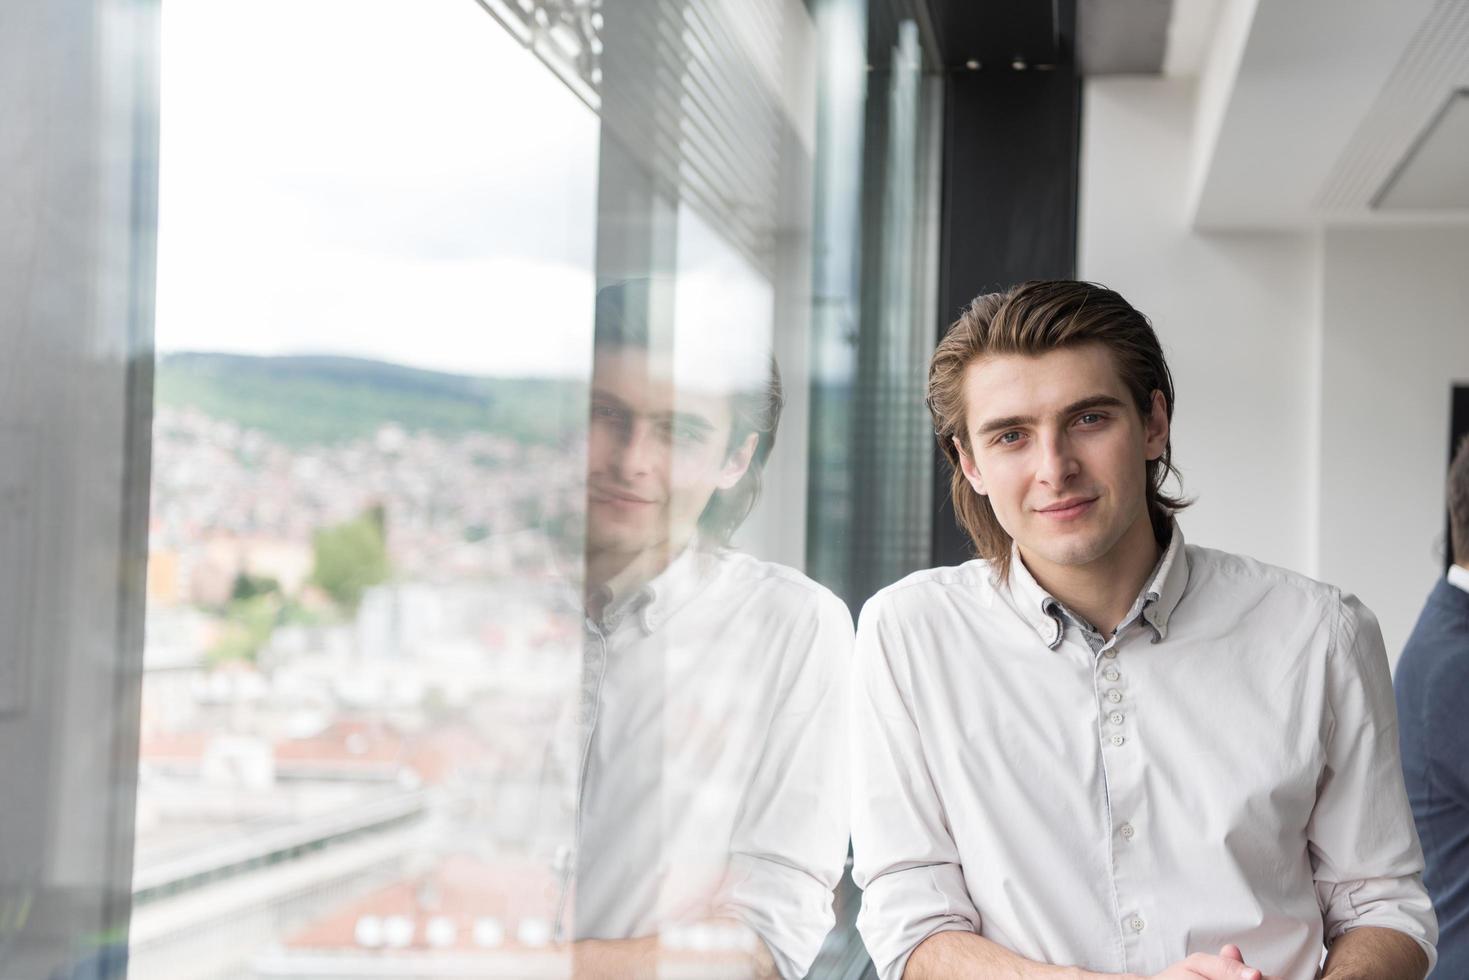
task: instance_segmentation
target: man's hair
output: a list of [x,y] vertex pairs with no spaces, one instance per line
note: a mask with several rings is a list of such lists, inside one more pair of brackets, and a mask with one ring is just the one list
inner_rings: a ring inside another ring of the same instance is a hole
[[1447,499],[1449,515],[1450,551],[1454,563],[1469,566],[1469,434],[1460,441],[1450,465],[1447,486]]
[[[1174,412],[1174,386],[1161,346],[1148,319],[1115,292],[1087,281],[1027,281],[1004,291],[979,295],[947,330],[930,360],[927,397],[938,443],[951,468],[951,500],[958,523],[971,538],[976,556],[991,560],[1002,582],[1008,577],[1012,539],[998,521],[988,497],[977,493],[964,477],[954,436],[972,457],[965,399],[965,369],[985,355],[1035,355],[1089,343],[1105,345],[1140,414],[1145,418],[1151,413],[1152,391],[1162,391],[1169,420]],[[1165,543],[1172,514],[1191,502],[1164,492],[1162,486],[1169,473],[1178,474],[1171,461],[1171,437],[1159,459],[1146,462],[1147,505],[1156,538]]]
[[[766,353],[767,370],[761,379],[735,387],[729,394],[732,422],[726,453],[731,453],[753,433],[758,439],[749,466],[740,481],[729,489],[716,491],[698,519],[699,528],[704,537],[725,545],[752,510],[761,492],[763,468],[774,446],[783,403],[783,385],[774,355]],[[674,330],[668,329],[672,316],[672,282],[636,278],[600,288],[596,297],[594,341],[595,349],[633,349],[654,352],[671,352]]]

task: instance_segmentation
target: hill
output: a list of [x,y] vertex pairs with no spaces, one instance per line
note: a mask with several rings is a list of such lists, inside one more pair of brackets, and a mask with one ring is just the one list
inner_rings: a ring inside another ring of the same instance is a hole
[[363,359],[331,356],[294,356],[272,357],[211,353],[179,352],[160,357],[155,377],[155,398],[160,405],[194,408],[208,415],[259,430],[288,445],[332,444],[372,435],[382,424],[394,422],[413,432],[425,430],[447,437],[472,431],[493,432],[527,443],[551,443],[585,417],[585,385],[577,381],[547,378],[494,378],[452,374]]

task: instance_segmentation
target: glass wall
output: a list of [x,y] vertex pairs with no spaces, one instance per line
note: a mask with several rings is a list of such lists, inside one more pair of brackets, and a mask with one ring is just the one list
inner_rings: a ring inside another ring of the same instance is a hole
[[[510,976],[858,976],[866,966],[846,864],[845,670],[855,608],[874,590],[926,562],[931,475],[920,382],[933,320],[938,97],[920,24],[902,4],[795,0],[307,0],[192,0],[163,10],[157,48],[143,47],[128,64],[160,70],[155,318],[149,129],[123,158],[135,212],[128,241],[137,340],[115,386],[130,405],[135,586],[114,656],[117,719],[96,744],[115,755],[106,812],[77,835],[110,841],[111,879],[76,892],[104,909],[61,929],[19,976],[122,976],[159,980]],[[0,939],[35,931],[33,873],[6,867]]]

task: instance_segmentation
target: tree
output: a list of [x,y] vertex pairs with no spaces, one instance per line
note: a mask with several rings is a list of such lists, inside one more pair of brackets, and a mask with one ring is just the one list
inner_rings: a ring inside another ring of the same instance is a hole
[[249,597],[232,599],[226,606],[221,637],[207,653],[206,660],[213,666],[236,660],[256,663],[260,652],[270,640],[281,618],[282,600],[278,592],[267,591]]
[[355,612],[366,589],[388,580],[391,571],[386,548],[385,520],[381,507],[376,507],[354,520],[315,532],[313,537],[314,565],[311,581],[322,588],[340,605],[349,611]]
[[282,591],[278,580],[269,576],[256,576],[244,571],[239,571],[236,576],[232,588],[231,600],[237,601],[250,599],[260,595],[275,593],[279,595]]

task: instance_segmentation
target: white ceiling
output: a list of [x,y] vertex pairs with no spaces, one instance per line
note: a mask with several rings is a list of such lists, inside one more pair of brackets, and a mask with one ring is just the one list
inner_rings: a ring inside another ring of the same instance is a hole
[[[1338,222],[1364,222],[1469,216],[1455,200],[1453,174],[1469,172],[1469,144],[1459,110],[1444,110],[1453,91],[1469,87],[1469,2],[1462,0],[1227,0],[1223,0],[1200,80],[1200,110],[1193,206],[1194,224],[1201,229],[1260,229],[1302,227]],[[1385,189],[1396,174],[1410,182],[1391,192],[1394,200],[1421,202],[1410,209],[1390,204]],[[1436,135],[1430,131],[1441,112],[1446,129]]]
[[1386,211],[1416,211],[1469,210],[1469,89],[1454,92],[1420,141],[1411,150],[1401,167],[1389,181],[1373,204],[1376,209]]
[[[1438,0],[1402,51],[1393,72],[1358,127],[1316,203],[1324,212],[1340,217],[1360,217],[1371,212],[1373,202],[1379,199],[1396,173],[1405,168],[1416,146],[1432,136],[1432,126],[1454,91],[1469,87],[1469,4],[1461,0]],[[1465,156],[1462,165],[1469,171],[1469,156]]]

